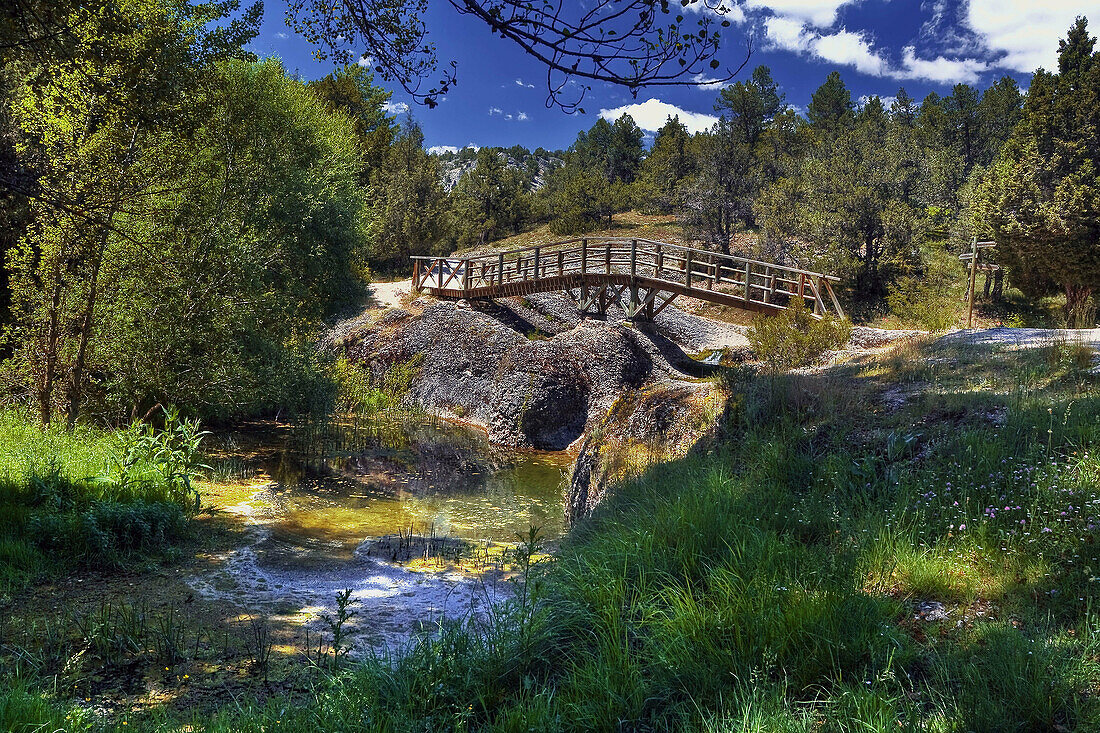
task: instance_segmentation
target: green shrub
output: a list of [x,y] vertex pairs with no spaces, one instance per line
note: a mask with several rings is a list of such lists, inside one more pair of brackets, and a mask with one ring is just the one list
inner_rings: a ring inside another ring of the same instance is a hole
[[27,532],[39,548],[46,552],[66,554],[69,559],[87,567],[114,567],[133,554],[164,556],[185,531],[188,522],[183,511],[178,505],[158,502],[116,503],[118,502],[97,502],[85,511],[78,513],[57,513],[46,510],[33,512],[27,521]]
[[821,319],[815,318],[800,299],[795,299],[780,315],[755,318],[748,337],[754,352],[772,371],[781,371],[813,364],[819,361],[828,350],[843,347],[850,337],[851,325],[847,320],[828,315]]
[[933,332],[945,331],[955,324],[957,315],[953,292],[946,292],[942,284],[921,279],[907,277],[900,280],[891,288],[886,300],[891,312],[907,325],[911,324]]

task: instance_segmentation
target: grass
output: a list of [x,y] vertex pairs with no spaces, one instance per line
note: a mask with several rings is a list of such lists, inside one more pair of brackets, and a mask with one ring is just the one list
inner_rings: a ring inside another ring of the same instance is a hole
[[[301,695],[254,702],[242,698],[214,715],[152,710],[102,724],[121,729],[230,731],[447,730],[954,731],[1095,730],[1100,724],[1100,617],[1095,613],[1100,569],[1100,391],[1087,359],[1064,343],[1024,352],[916,342],[887,353],[804,375],[732,373],[724,441],[626,480],[566,541],[555,559],[530,571],[526,594],[500,607],[487,623],[454,623],[402,656],[346,666]],[[63,716],[87,720],[87,704],[19,682],[0,694],[0,721],[17,730],[20,723],[74,729]],[[941,618],[921,615],[933,603],[943,610]]]
[[195,451],[201,438],[196,425],[169,415],[170,424],[165,431],[137,428],[112,433],[81,425],[71,431],[59,426],[41,427],[24,412],[9,410],[0,412],[0,599],[44,576],[62,574],[79,567],[113,567],[172,555],[174,543],[184,535],[188,516],[197,509],[197,496],[190,484]]

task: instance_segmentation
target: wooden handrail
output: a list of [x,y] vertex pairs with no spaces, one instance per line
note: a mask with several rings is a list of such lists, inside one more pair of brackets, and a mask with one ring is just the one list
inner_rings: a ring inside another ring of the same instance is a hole
[[[800,299],[812,308],[815,316],[822,317],[831,309],[844,315],[830,283],[840,281],[837,277],[795,267],[640,238],[586,237],[544,245],[538,245],[487,254],[451,257],[414,256],[414,290],[426,289],[441,297],[497,297],[546,291],[581,289],[580,301],[589,305],[598,301],[602,313],[608,303],[629,290],[631,302],[627,312],[632,317],[644,311],[652,318],[678,294],[758,310],[785,310],[785,300],[776,301],[776,295]],[[672,294],[657,308],[655,295],[659,290]],[[590,287],[598,288],[598,295],[589,295]]]

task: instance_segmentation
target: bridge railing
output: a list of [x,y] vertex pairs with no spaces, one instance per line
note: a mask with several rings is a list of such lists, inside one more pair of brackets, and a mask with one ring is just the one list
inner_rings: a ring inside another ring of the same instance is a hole
[[592,275],[593,282],[616,278],[650,287],[666,287],[671,291],[707,300],[736,298],[752,306],[781,310],[793,299],[800,298],[816,315],[844,314],[831,285],[840,279],[830,275],[788,266],[640,238],[579,238],[549,245],[538,245],[490,254],[455,257],[414,257],[413,287],[439,296],[462,297],[491,297],[513,290],[518,284],[551,281],[544,284],[576,287]]

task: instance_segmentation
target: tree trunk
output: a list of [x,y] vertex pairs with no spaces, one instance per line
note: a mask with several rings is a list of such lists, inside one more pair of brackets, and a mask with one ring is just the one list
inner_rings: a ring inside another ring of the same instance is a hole
[[60,258],[54,262],[53,280],[42,359],[43,359],[42,370],[36,390],[41,422],[44,426],[50,424],[52,413],[52,395],[55,382],[60,338],[59,321],[63,278],[61,272]]
[[116,200],[102,228],[93,256],[92,269],[85,306],[80,318],[78,350],[71,371],[67,394],[68,401],[67,412],[67,426],[71,431],[79,415],[83,393],[82,389],[84,373],[93,326],[93,316],[98,294],[98,282],[107,242],[118,201]]
[[1095,315],[1091,307],[1090,301],[1092,294],[1092,288],[1082,285],[1065,283],[1064,287],[1066,298],[1066,315],[1068,328],[1087,328],[1091,326]]

